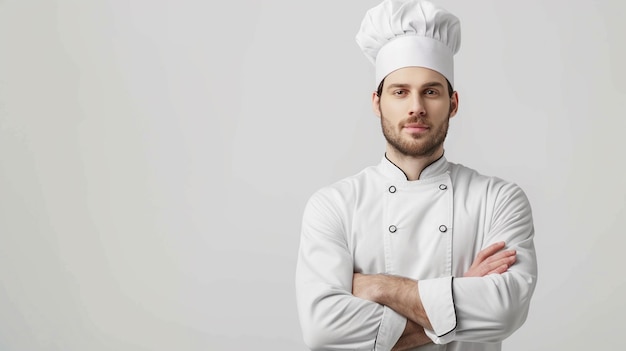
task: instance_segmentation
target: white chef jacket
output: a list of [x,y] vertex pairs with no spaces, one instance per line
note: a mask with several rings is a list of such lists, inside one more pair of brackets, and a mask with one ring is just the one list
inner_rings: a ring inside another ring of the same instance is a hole
[[[297,306],[305,343],[312,350],[390,350],[401,336],[407,319],[386,306],[355,297],[351,294],[353,273],[399,275],[418,280],[419,295],[434,330],[425,330],[434,343],[422,346],[417,350],[478,351],[501,351],[501,341],[518,329],[525,321],[537,276],[536,256],[533,242],[534,230],[530,205],[525,194],[517,185],[495,177],[484,176],[462,165],[450,163],[443,156],[423,170],[418,181],[408,181],[403,171],[384,157],[379,164],[319,190],[311,196],[304,211],[296,275]],[[463,277],[480,250],[498,241],[505,241],[507,249],[516,249],[517,261],[506,273],[477,277]]]

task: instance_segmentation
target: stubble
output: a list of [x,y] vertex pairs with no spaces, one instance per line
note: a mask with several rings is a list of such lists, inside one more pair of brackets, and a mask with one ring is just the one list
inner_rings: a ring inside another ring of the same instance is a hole
[[[381,111],[381,124],[383,135],[389,144],[400,153],[406,156],[417,157],[430,157],[437,151],[444,142],[448,133],[450,115],[448,115],[444,122],[436,128],[431,126],[429,132],[424,135],[408,135],[401,133],[401,126],[395,126],[385,118]],[[408,123],[424,122],[418,119],[406,120],[403,124]]]

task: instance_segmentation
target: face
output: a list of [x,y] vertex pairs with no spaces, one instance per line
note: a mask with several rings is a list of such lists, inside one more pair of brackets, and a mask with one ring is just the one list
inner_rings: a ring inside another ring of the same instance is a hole
[[456,114],[458,103],[458,96],[455,91],[451,98],[448,93],[447,81],[440,73],[426,68],[418,67],[405,67],[390,73],[385,79],[381,95],[373,94],[373,107],[376,114],[380,117],[383,133],[392,152],[397,152],[405,156],[416,157],[430,157],[443,151],[443,144],[446,137],[450,118]]

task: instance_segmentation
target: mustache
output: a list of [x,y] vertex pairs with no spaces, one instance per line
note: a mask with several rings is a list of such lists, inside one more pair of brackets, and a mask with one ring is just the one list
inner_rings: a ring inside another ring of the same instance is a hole
[[402,122],[402,125],[411,124],[417,124],[429,126],[431,125],[428,123],[426,118],[422,117],[410,117],[408,118]]

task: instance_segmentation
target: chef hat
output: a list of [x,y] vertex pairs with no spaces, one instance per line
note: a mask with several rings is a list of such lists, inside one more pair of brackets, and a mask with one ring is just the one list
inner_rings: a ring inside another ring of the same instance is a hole
[[455,15],[427,1],[411,0],[384,0],[382,3],[372,8],[366,13],[356,38],[357,43],[365,55],[375,66],[376,87],[390,73],[403,67],[416,66],[429,68],[442,74],[453,86],[453,55],[458,52],[460,45],[460,21]]

